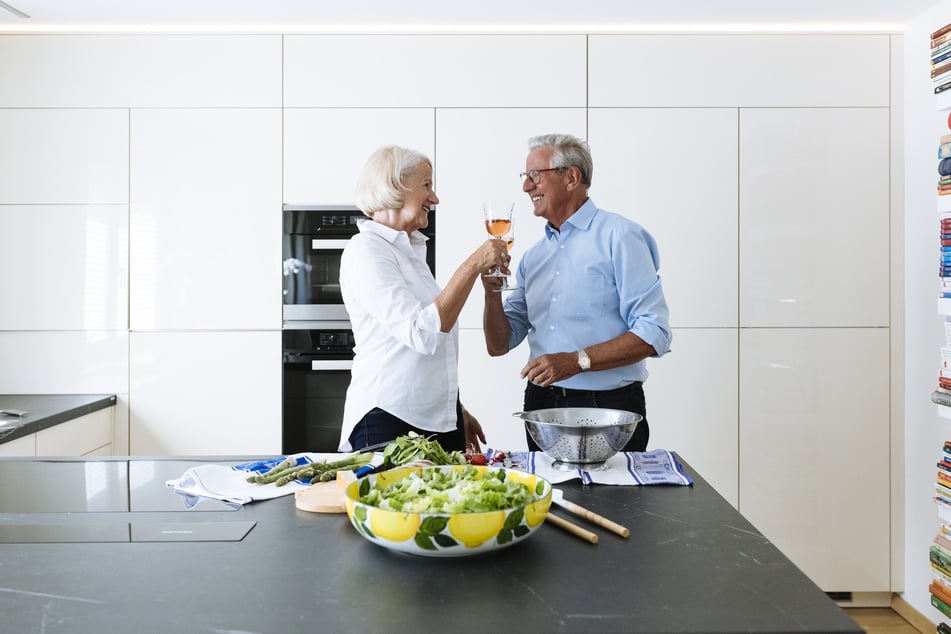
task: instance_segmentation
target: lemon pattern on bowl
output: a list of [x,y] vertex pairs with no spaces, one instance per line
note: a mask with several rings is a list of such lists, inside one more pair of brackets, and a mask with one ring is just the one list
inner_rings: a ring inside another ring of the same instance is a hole
[[[532,474],[506,469],[506,480],[523,484],[533,493],[534,501],[511,509],[465,513],[428,513],[404,512],[378,508],[360,501],[360,496],[366,494],[375,478],[386,475],[384,485],[401,480],[417,469],[398,469],[366,477],[348,486],[346,494],[346,508],[352,524],[362,536],[372,542],[390,549],[425,556],[447,557],[472,555],[507,546],[526,538],[543,522],[551,503],[551,485],[544,479]],[[489,467],[480,467],[480,478]],[[454,470],[458,467],[443,467]]]

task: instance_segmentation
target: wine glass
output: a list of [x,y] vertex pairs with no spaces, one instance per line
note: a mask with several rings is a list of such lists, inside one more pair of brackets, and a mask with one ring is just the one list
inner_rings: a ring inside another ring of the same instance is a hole
[[[510,231],[512,224],[512,217],[514,206],[514,201],[503,201],[494,200],[483,202],[484,219],[487,232],[493,237],[497,239],[501,239]],[[507,277],[500,271],[500,267],[497,267],[485,275],[488,277]]]
[[[501,238],[505,243],[507,250],[509,253],[514,245],[515,235],[514,223],[511,224],[507,233],[503,236]],[[504,276],[503,282],[501,287],[497,289],[494,289],[494,292],[501,292],[513,290],[517,287],[510,285],[508,276]]]

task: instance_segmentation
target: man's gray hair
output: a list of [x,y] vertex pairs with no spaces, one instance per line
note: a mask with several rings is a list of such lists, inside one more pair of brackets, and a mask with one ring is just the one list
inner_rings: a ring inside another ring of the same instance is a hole
[[593,163],[589,146],[587,142],[572,135],[566,134],[547,134],[530,138],[528,142],[529,150],[550,147],[554,149],[549,166],[551,168],[565,168],[573,166],[578,167],[581,173],[582,182],[586,187],[590,187],[593,173]]

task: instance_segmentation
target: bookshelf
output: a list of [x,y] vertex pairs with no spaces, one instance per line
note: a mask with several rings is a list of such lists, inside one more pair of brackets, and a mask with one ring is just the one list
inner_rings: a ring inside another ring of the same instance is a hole
[[[939,289],[937,301],[937,312],[944,320],[945,341],[940,353],[938,384],[931,397],[940,418],[951,419],[951,114],[949,114],[947,127],[937,139],[937,212],[939,227]],[[932,581],[928,588],[931,604],[942,620],[938,632],[951,621],[951,531],[951,440],[945,440],[938,457],[934,490],[939,524],[933,543],[929,547],[929,557],[932,567]],[[951,24],[947,24],[931,34],[931,73],[937,111],[951,111]]]

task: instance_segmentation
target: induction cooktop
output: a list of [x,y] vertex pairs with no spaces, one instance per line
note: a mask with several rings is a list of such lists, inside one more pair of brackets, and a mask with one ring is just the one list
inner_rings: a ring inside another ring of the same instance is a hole
[[241,541],[255,525],[255,521],[173,522],[136,521],[130,522],[86,522],[55,524],[0,524],[0,543],[105,543],[128,542],[185,542],[208,541]]
[[242,506],[207,498],[181,495],[166,485],[166,481],[179,478],[188,469],[203,462],[194,460],[73,460],[69,459],[19,460],[0,460],[0,543],[82,543],[240,541],[255,527],[255,522],[223,520],[205,513],[189,521],[182,521],[182,516],[164,517],[160,513],[188,511],[234,511]]
[[0,461],[0,513],[91,513],[197,511],[234,511],[241,506],[209,498],[181,495],[165,484],[167,480],[178,478],[189,468],[203,463],[193,460],[114,460],[92,461],[49,460],[26,461]]

